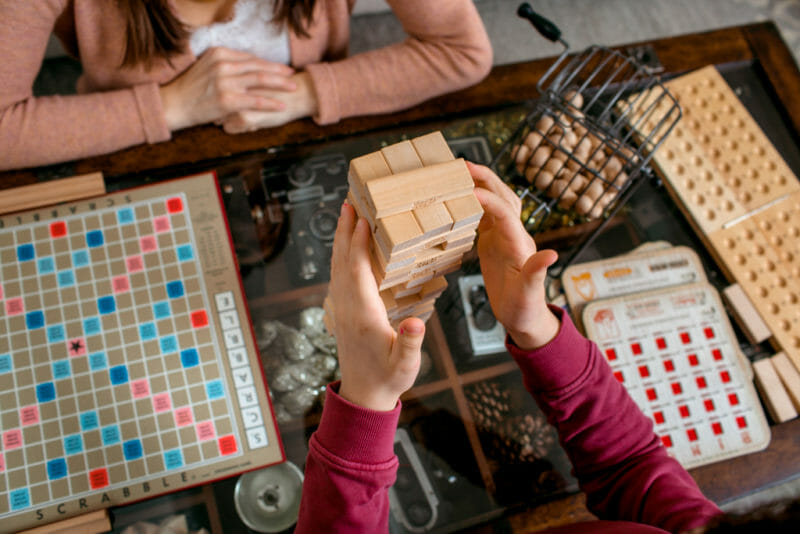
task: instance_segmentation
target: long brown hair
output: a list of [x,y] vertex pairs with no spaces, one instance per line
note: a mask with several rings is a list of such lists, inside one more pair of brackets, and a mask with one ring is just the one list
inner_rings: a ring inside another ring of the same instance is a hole
[[[149,68],[156,59],[170,60],[173,55],[184,52],[191,31],[176,16],[169,7],[170,0],[117,0],[122,13],[126,21],[126,47],[122,66],[133,66],[142,64]],[[273,10],[273,24],[288,24],[290,30],[304,37],[309,37],[306,27],[310,23],[316,0],[275,0]]]

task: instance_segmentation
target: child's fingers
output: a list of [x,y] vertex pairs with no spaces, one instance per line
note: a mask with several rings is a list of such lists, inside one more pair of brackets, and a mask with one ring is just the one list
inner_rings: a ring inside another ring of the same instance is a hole
[[520,202],[518,197],[492,170],[485,166],[467,162],[468,168],[474,181],[478,187],[491,191],[519,211]]

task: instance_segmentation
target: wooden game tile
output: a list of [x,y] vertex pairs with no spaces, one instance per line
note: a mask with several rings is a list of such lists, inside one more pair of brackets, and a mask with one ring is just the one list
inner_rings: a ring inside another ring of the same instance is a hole
[[733,284],[722,291],[723,295],[733,316],[750,342],[756,344],[760,343],[768,339],[771,335],[770,329],[761,317],[755,307],[739,284]]
[[421,242],[430,236],[425,234],[418,220],[412,212],[408,211],[377,219],[376,224],[376,234],[379,234],[384,243],[390,255],[399,250],[411,247]]
[[443,250],[451,250],[467,244],[474,244],[476,237],[476,231],[470,227],[467,232],[452,233],[448,236],[449,238],[442,246]]
[[796,418],[799,415],[782,383],[770,358],[764,358],[753,363],[753,367],[755,374],[756,385],[763,400],[771,416],[775,422],[780,423]]
[[444,276],[437,276],[422,285],[422,288],[419,294],[422,299],[432,296],[438,297],[446,289],[448,284]]
[[453,231],[463,228],[470,225],[477,225],[483,214],[483,210],[477,198],[473,193],[449,200],[444,203],[450,214],[454,222],[452,228]]
[[397,174],[402,173],[423,167],[423,164],[411,141],[402,141],[382,148],[380,152],[391,170],[392,174]]
[[428,206],[421,207],[413,210],[413,216],[416,220],[422,232],[423,239],[435,237],[450,231],[452,229],[453,221],[449,212],[444,203],[435,203]]
[[353,207],[358,217],[366,219],[369,225],[371,230],[374,234],[376,230],[376,223],[374,219],[371,215],[371,211],[365,208],[365,204],[360,193],[354,193],[352,190],[348,192],[347,199],[348,203]]
[[412,139],[411,142],[423,165],[426,166],[442,163],[455,159],[450,148],[441,131],[435,131],[428,134]]
[[418,288],[422,285],[431,280],[436,276],[441,275],[435,270],[431,270],[420,274],[418,274],[410,278],[406,281],[405,286],[410,289],[413,288]]
[[436,202],[441,202],[465,196],[474,189],[474,184],[463,159],[452,161],[371,180],[366,185],[366,197],[368,202],[374,209],[376,219],[429,205]]
[[352,159],[350,162],[348,180],[350,187],[358,191],[364,191],[365,184],[369,181],[376,178],[393,174],[380,150]]
[[395,299],[399,299],[405,297],[413,295],[418,295],[422,289],[422,285],[414,287],[407,287],[407,284],[401,284],[390,288],[392,295]]
[[796,366],[792,363],[785,353],[781,352],[771,357],[772,363],[796,410],[800,411],[800,372]]

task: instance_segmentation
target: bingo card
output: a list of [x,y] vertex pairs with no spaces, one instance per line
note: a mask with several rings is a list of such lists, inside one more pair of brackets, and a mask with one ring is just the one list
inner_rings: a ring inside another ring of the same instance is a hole
[[204,483],[284,460],[284,454],[273,419],[215,176],[203,174],[0,218],[0,532],[10,532]]
[[588,336],[595,341],[611,366],[615,376],[624,385],[641,410],[654,421],[656,432],[672,456],[688,468],[763,449],[769,444],[770,432],[767,422],[734,335],[716,290],[709,283],[703,282],[591,302],[584,308],[583,317]]

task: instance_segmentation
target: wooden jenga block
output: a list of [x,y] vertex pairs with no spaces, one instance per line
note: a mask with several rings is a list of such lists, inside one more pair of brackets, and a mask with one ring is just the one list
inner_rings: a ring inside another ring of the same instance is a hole
[[483,210],[474,193],[471,193],[460,197],[445,201],[445,205],[449,212],[454,222],[452,228],[453,231],[471,224],[477,224],[480,220],[483,214]]
[[756,385],[769,412],[775,422],[781,423],[794,418],[799,415],[793,404],[776,371],[770,358],[764,358],[753,363],[753,367]]
[[374,217],[378,219],[429,205],[436,202],[442,202],[462,197],[473,192],[474,184],[463,159],[458,159],[449,162],[373,179],[366,183],[366,198],[370,208],[374,209]]
[[451,250],[469,243],[473,245],[476,235],[475,229],[469,228],[467,233],[451,233],[448,240],[441,246],[445,250]]
[[391,170],[388,165],[381,152],[374,152],[351,160],[348,175],[348,181],[351,188],[356,189],[363,192],[366,182],[373,179],[391,174]]
[[445,233],[451,230],[453,224],[453,220],[448,210],[443,203],[436,203],[416,209],[412,212],[422,232],[423,239],[437,236]]
[[723,295],[734,317],[749,341],[755,344],[760,343],[772,336],[769,328],[763,320],[753,304],[739,284],[734,284],[722,290]]
[[771,361],[794,406],[796,410],[800,411],[800,372],[789,359],[785,353],[781,352],[771,357]]
[[366,219],[373,233],[375,232],[376,228],[375,222],[370,215],[370,211],[366,209],[363,200],[358,198],[360,195],[352,190],[348,192],[347,201],[354,209],[358,217]]
[[422,289],[419,293],[420,298],[424,298],[432,296],[438,297],[447,287],[447,280],[442,276],[438,276],[422,285]]
[[418,223],[417,218],[409,211],[404,212],[378,219],[376,225],[376,232],[386,244],[389,254],[393,253],[399,250],[413,246],[421,242],[428,237]]
[[455,159],[449,146],[440,131],[436,131],[432,133],[410,140],[424,166],[428,166],[449,161]]
[[423,167],[423,164],[411,141],[405,141],[385,147],[381,149],[381,153],[391,170],[392,175],[402,173]]

